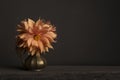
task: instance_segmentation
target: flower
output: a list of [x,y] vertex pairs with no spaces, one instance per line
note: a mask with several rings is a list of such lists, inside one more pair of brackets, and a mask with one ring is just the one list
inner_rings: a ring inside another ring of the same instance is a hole
[[53,45],[52,47],[51,43],[55,43],[56,42],[55,39],[57,36],[56,31],[56,27],[53,26],[53,24],[52,26],[50,22],[46,22],[40,19],[39,18],[36,22],[29,18],[28,19],[28,20],[21,21],[21,23],[22,24],[18,25],[17,29],[18,33],[17,38],[18,43],[17,41],[17,47],[22,48],[28,50],[29,53],[31,53],[29,54],[33,56],[34,55],[37,53],[43,54],[41,53],[45,52],[49,52],[49,50],[47,49],[52,48],[53,50]]

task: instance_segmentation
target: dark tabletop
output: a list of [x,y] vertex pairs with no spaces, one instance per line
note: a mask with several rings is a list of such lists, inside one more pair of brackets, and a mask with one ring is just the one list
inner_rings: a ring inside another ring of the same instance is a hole
[[34,71],[25,70],[21,68],[17,67],[1,67],[0,70],[0,80],[27,80],[25,79],[34,80],[42,80],[40,79],[45,80],[120,80],[120,66],[48,66],[42,70],[38,72]]

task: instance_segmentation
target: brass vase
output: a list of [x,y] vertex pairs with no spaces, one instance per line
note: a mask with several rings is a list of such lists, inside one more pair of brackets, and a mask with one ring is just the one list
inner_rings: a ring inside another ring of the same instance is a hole
[[24,64],[24,68],[28,70],[39,71],[40,71],[44,68],[45,68],[47,63],[45,58],[39,54],[37,54],[33,56],[30,55],[25,59]]
[[16,51],[18,52],[16,52],[20,58],[22,64],[25,70],[31,70],[36,71],[40,71],[44,68],[46,67],[47,63],[46,59],[42,56],[44,55],[40,55],[40,53],[35,53],[35,55],[31,56],[29,52],[28,54],[28,51],[25,49],[23,49],[16,47]]

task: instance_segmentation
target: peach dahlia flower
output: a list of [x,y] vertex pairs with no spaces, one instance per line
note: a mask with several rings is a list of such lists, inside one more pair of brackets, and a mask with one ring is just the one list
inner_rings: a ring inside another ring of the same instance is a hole
[[57,35],[55,32],[56,32],[56,28],[52,25],[51,26],[50,22],[44,22],[44,21],[40,19],[36,21],[36,22],[31,19],[29,19],[27,20],[21,21],[21,23],[22,24],[18,25],[17,31],[18,31],[17,39],[18,43],[17,41],[17,47],[27,49],[31,56],[32,54],[32,56],[36,54],[36,53],[40,53],[40,54],[44,52],[48,52],[48,49],[51,48],[53,49],[53,46],[50,44],[53,42],[55,42],[55,37],[56,39]]

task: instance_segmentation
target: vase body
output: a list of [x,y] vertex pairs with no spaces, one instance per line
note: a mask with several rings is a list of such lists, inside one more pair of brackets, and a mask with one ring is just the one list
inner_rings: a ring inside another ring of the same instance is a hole
[[25,60],[24,63],[24,68],[28,70],[40,71],[44,68],[46,67],[47,63],[45,58],[41,56],[34,55],[34,56],[29,55]]
[[16,50],[19,57],[20,57],[22,65],[23,65],[25,70],[29,70],[40,71],[44,68],[46,67],[47,63],[46,59],[44,58],[42,54],[38,53],[33,54],[35,55],[29,55],[32,54],[27,51],[25,50],[27,49],[23,49],[17,48],[17,50]]

